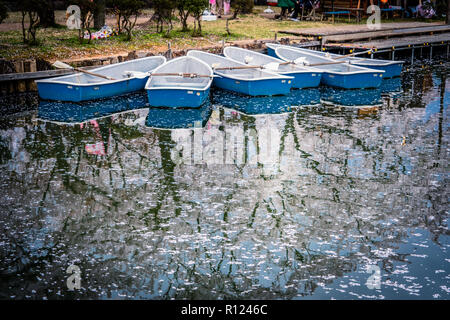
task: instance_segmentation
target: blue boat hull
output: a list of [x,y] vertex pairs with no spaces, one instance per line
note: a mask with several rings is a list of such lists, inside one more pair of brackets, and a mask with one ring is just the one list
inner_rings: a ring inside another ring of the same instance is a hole
[[307,88],[313,88],[319,86],[319,85],[321,81],[322,73],[320,72],[302,72],[294,73],[296,72],[292,72],[288,73],[279,73],[281,74],[294,77],[292,81],[292,88],[298,88],[296,89]]
[[149,105],[155,107],[170,107],[174,108],[179,107],[183,107],[196,108],[201,106],[209,96],[210,88],[205,90],[175,89],[155,89],[147,90]]
[[352,62],[353,65],[355,65],[372,69],[385,71],[386,72],[382,75],[384,79],[389,78],[399,77],[402,71],[402,67],[403,65],[404,64],[400,63],[391,64],[383,66],[375,66],[372,64],[370,64],[362,62],[358,63]]
[[279,58],[276,54],[274,49],[270,48],[271,47],[267,47],[267,54],[270,56],[277,58]]
[[266,96],[281,95],[285,95],[289,93],[292,86],[292,79],[267,79],[247,81],[248,80],[237,80],[222,76],[214,79],[213,84],[217,87],[227,90],[236,92],[247,95],[254,96]]
[[[375,66],[372,64],[362,62],[358,62],[352,61],[352,64],[358,66],[364,67],[372,69],[385,71],[386,72],[382,75],[384,79],[389,78],[399,77],[401,73],[403,64],[400,62],[387,65],[383,66]],[[274,50],[268,47],[267,50],[267,54],[272,57],[279,58],[276,54]]]
[[86,85],[82,86],[74,84],[53,83],[37,82],[38,91],[40,98],[47,100],[78,102],[90,100],[101,99],[125,94],[141,90],[143,89],[147,81],[148,77],[141,79],[136,78],[117,82],[94,85]]
[[334,73],[324,72],[321,79],[321,83],[328,86],[347,89],[375,88],[379,87],[382,81],[383,73],[367,73],[345,74],[340,74]]

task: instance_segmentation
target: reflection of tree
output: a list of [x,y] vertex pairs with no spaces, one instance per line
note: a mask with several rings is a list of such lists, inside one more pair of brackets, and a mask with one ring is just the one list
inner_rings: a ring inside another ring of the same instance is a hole
[[[195,298],[276,298],[287,299],[309,295],[367,263],[378,263],[386,274],[393,276],[397,263],[409,264],[410,253],[396,250],[409,236],[411,229],[418,227],[429,231],[435,243],[442,244],[441,235],[448,235],[445,181],[434,178],[443,174],[446,145],[445,112],[442,96],[440,114],[424,123],[414,104],[396,109],[383,110],[375,117],[358,118],[354,112],[336,111],[317,108],[282,114],[226,117],[220,112],[220,127],[224,132],[234,126],[242,127],[245,133],[254,132],[257,154],[261,143],[258,130],[266,120],[280,129],[280,150],[277,171],[270,175],[264,175],[263,165],[237,164],[218,166],[177,164],[170,158],[176,147],[169,130],[159,130],[125,125],[126,118],[139,116],[135,112],[99,120],[107,151],[104,157],[86,154],[84,144],[93,142],[96,132],[89,126],[83,128],[50,124],[31,125],[30,119],[22,118],[1,129],[0,135],[8,153],[10,137],[1,132],[22,126],[27,134],[18,146],[30,154],[29,160],[3,158],[0,172],[2,197],[0,208],[0,291],[3,298],[15,295],[20,298],[36,289],[37,295],[50,297],[107,298],[133,297],[167,299]],[[70,263],[78,264],[83,272],[82,292],[69,294],[65,286],[65,270]],[[250,142],[247,135],[242,143],[246,151]],[[17,202],[18,189],[22,195],[21,203]],[[402,145],[402,136],[407,136],[408,143]],[[24,288],[23,292],[12,288]]]

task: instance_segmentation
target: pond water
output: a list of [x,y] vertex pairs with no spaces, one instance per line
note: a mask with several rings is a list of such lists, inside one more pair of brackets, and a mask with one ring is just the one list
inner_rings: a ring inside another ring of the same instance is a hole
[[[450,64],[445,62],[407,68],[401,78],[384,81],[381,89],[345,91],[327,88],[294,91],[287,97],[248,98],[217,90],[212,93],[211,102],[197,110],[148,109],[145,93],[86,104],[70,104],[41,102],[28,112],[0,115],[0,299],[114,298],[188,299],[450,299],[450,266],[448,217]],[[72,265],[81,271],[80,289],[68,290],[66,269]]]

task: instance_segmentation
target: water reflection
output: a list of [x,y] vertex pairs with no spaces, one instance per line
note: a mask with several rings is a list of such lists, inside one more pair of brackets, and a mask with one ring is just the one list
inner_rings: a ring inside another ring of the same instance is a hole
[[212,101],[216,104],[231,108],[247,114],[268,114],[281,113],[289,111],[294,107],[300,106],[315,105],[320,103],[320,95],[321,93],[319,89],[304,89],[300,90],[293,90],[287,95],[282,96],[260,97],[251,97],[240,95],[236,93],[223,90],[214,90]]
[[38,116],[40,119],[58,122],[76,123],[103,117],[117,113],[136,109],[149,107],[148,106],[147,96],[143,93],[135,93],[133,94],[117,97],[113,99],[105,99],[79,103],[58,102],[40,100],[38,110]]
[[211,115],[212,107],[208,101],[199,108],[151,108],[149,109],[146,121],[146,126],[156,128],[175,129],[195,127],[203,127]]
[[[450,96],[447,66],[433,69],[414,70],[406,76],[397,95],[381,95],[381,106],[375,115],[364,117],[357,113],[327,107],[316,103],[323,97],[315,91],[296,91],[286,99],[269,98],[262,114],[254,114],[264,101],[240,98],[223,92],[214,92],[213,104],[188,114],[179,110],[141,109],[100,117],[99,110],[63,116],[55,121],[78,122],[74,125],[42,121],[44,106],[35,112],[2,118],[0,129],[0,256],[0,298],[149,298],[157,299],[278,298],[449,298],[448,211],[448,108]],[[75,263],[82,271],[81,291],[67,291],[65,269]],[[369,290],[365,284],[368,278],[367,267],[373,264],[381,268],[381,289]]]

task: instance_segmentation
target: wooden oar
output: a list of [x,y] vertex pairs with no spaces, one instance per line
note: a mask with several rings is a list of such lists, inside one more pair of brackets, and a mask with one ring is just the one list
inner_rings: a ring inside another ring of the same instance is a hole
[[94,76],[102,78],[108,80],[116,80],[116,79],[99,74],[98,74],[81,69],[74,67],[60,61],[56,61],[53,65],[55,68],[62,69],[72,69],[72,70],[88,74]]
[[[330,62],[319,63],[311,64],[303,64],[304,66],[309,67],[319,66],[324,65],[328,65],[339,64],[346,63],[346,61],[334,61]],[[288,62],[280,63],[280,65],[291,64],[298,65],[302,65],[300,64],[295,63],[295,61],[286,61]]]
[[263,66],[251,65],[247,66],[243,66],[231,67],[221,67],[213,68],[213,70],[228,70],[245,69],[263,69]]
[[346,61],[336,61],[331,62],[326,62],[322,63],[308,64],[304,66],[312,66],[312,67],[314,66],[329,65],[337,64],[346,63]]
[[[328,62],[312,64],[303,64],[305,66],[310,67],[324,65],[328,65],[337,64],[346,63],[346,61],[331,61],[333,62]],[[280,65],[284,65],[288,64],[301,65],[301,64],[298,64],[294,61],[287,61],[279,64]]]
[[179,76],[185,78],[190,78],[205,77],[209,78],[216,77],[213,75],[207,75],[192,73],[154,73],[149,75],[151,76],[149,77],[156,76]]

